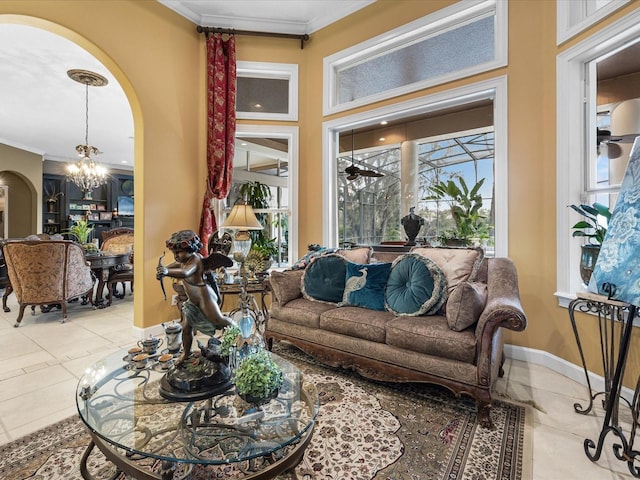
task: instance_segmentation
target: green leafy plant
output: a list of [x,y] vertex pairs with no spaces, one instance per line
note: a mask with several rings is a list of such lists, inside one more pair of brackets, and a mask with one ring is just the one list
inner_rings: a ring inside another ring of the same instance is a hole
[[263,236],[263,239],[258,239],[253,243],[251,247],[251,251],[255,252],[260,255],[262,259],[269,259],[274,257],[277,255],[278,249],[275,238],[271,239]]
[[[269,186],[257,181],[251,181],[241,185],[239,192],[240,196],[254,209],[265,209],[269,208],[269,202],[272,197],[271,191]],[[262,245],[268,238],[264,230],[253,230],[248,233],[251,235],[253,245]],[[268,214],[256,212],[256,217],[263,226],[267,226]]]
[[[585,237],[589,243],[596,245],[601,245],[607,232],[607,227],[611,216],[611,212],[607,206],[596,202],[591,205],[584,204],[576,205],[570,205],[568,206],[585,218],[575,224],[571,228],[575,230],[572,235],[574,237]],[[602,222],[601,217],[606,220]]]
[[71,226],[62,233],[65,233],[71,235],[81,244],[86,244],[88,240],[89,235],[93,230],[93,226],[86,220],[78,220],[75,224]]
[[235,326],[228,326],[224,328],[221,338],[220,355],[225,356],[229,355],[231,346],[234,345],[238,336],[241,335],[241,331],[239,327]]
[[282,370],[273,360],[270,354],[265,350],[261,350],[249,356],[243,360],[235,371],[234,376],[234,381],[238,395],[255,399],[267,399],[273,397],[274,393],[278,391],[283,384],[284,378]]
[[486,178],[480,179],[472,188],[468,187],[464,179],[458,175],[448,180],[442,180],[430,186],[432,195],[425,197],[424,200],[442,200],[449,203],[452,217],[456,228],[442,232],[439,237],[443,241],[456,239],[467,245],[471,244],[473,240],[489,239],[490,227],[486,222],[486,218],[480,211],[483,205],[482,197],[479,191]]

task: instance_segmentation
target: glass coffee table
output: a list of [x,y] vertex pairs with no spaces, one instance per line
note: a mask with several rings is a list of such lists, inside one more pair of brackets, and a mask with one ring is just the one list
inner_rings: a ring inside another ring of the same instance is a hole
[[[285,381],[277,397],[258,410],[246,410],[247,406],[236,394],[233,386],[228,390],[203,400],[184,402],[167,400],[159,394],[160,381],[167,370],[153,359],[143,368],[137,368],[128,362],[126,349],[107,357],[88,368],[78,385],[76,397],[78,412],[88,429],[92,439],[83,456],[80,468],[83,478],[89,480],[93,477],[86,464],[95,446],[121,471],[137,479],[162,479],[183,478],[195,470],[208,469],[207,478],[222,474],[224,478],[270,479],[297,465],[310,441],[319,407],[318,391],[293,364],[273,354],[274,361],[283,369]],[[153,470],[139,459],[156,460]]]

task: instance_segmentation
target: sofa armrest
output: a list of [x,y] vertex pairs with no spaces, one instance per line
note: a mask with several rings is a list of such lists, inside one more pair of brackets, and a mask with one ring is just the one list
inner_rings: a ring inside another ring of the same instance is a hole
[[272,272],[269,278],[270,287],[273,294],[272,296],[273,302],[281,306],[296,298],[300,298],[302,295],[301,283],[304,270],[296,270],[280,272],[276,271]]
[[527,325],[527,319],[520,303],[517,274],[515,266],[509,258],[493,258],[488,260],[487,292],[488,296],[484,310],[480,316],[476,327],[477,357],[478,372],[480,384],[488,384],[491,374],[490,370],[494,337],[501,326],[516,331],[523,331]]

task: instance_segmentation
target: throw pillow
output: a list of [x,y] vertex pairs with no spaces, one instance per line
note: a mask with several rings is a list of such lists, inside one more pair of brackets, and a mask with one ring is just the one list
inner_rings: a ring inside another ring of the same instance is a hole
[[370,263],[371,258],[373,249],[370,247],[357,247],[349,249],[341,249],[336,252],[343,256],[351,262],[358,264],[366,264]]
[[304,256],[299,259],[291,266],[290,270],[302,270],[306,268],[311,262],[315,258],[336,252],[338,250],[335,248],[331,248],[316,246],[315,245],[313,250],[310,249]]
[[413,247],[410,252],[424,256],[429,258],[435,262],[446,275],[448,286],[448,293],[451,294],[457,285],[464,281],[475,281],[479,269],[484,257],[484,252],[482,248],[478,247],[474,248],[436,247]]
[[304,298],[310,300],[336,304],[342,301],[345,286],[346,268],[347,260],[342,256],[335,254],[329,254],[314,258],[309,265],[304,271],[302,278],[302,293]]
[[487,285],[483,283],[466,282],[462,282],[454,289],[449,298],[446,305],[446,317],[449,328],[455,331],[461,331],[469,327],[475,323],[484,309],[487,299]]
[[392,265],[385,293],[385,301],[386,309],[400,316],[407,316],[430,315],[437,313],[447,298],[447,281],[445,275],[435,262],[428,258],[417,254],[410,253],[398,257]]
[[301,296],[301,280],[303,273],[302,269],[297,271],[285,272],[272,271],[270,275],[270,285],[274,295],[280,305],[284,305],[292,300]]
[[362,264],[347,262],[345,288],[342,301],[341,306],[357,306],[375,310],[385,311],[385,290],[391,267],[391,263]]

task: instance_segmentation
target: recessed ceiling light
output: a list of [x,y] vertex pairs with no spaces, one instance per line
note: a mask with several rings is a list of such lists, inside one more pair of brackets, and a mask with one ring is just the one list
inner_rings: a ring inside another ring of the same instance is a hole
[[387,125],[388,123],[388,121],[384,120],[380,122],[380,125]]
[[382,142],[386,140],[386,138],[384,137],[380,137],[379,140],[380,141]]

